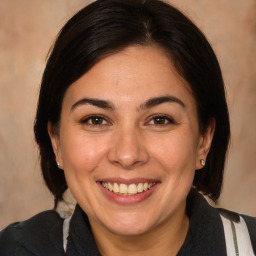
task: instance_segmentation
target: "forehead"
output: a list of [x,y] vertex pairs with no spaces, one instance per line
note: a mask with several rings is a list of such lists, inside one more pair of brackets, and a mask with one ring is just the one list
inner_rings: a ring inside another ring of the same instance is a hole
[[162,96],[168,94],[173,94],[177,97],[185,98],[189,101],[194,100],[191,91],[190,87],[182,77],[177,72],[169,56],[163,49],[150,46],[131,46],[122,51],[111,55],[101,60],[79,79],[72,84],[68,89],[64,98],[64,102],[71,102],[77,100],[82,97],[103,98],[110,101],[122,103],[131,101],[135,103],[141,101],[157,96]]

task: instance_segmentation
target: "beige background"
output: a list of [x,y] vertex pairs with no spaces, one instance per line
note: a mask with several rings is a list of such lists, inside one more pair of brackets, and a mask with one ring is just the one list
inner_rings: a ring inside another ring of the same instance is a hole
[[[48,50],[53,42],[57,33],[67,19],[83,6],[90,1],[76,0],[0,0],[0,229],[13,221],[25,219],[40,211],[51,208],[53,204],[52,197],[44,186],[38,166],[37,150],[33,137],[33,120],[35,112],[39,86]],[[230,109],[232,130],[232,142],[226,172],[223,192],[219,204],[224,207],[256,216],[256,131],[256,9],[256,0],[177,0],[172,3],[183,10],[206,34],[216,52],[222,67],[227,88]]]

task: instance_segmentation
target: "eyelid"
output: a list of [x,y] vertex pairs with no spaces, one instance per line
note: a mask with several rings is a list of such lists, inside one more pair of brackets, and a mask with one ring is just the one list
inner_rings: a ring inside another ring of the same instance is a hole
[[[100,114],[92,114],[88,116],[82,118],[80,122],[83,124],[87,125],[96,126],[104,126],[111,125],[111,123],[109,119],[104,116]],[[101,124],[95,125],[97,124],[92,124],[88,123],[88,119],[89,120],[94,118],[99,118],[104,120],[108,123],[106,124]]]
[[[98,127],[101,126],[108,126],[112,125],[112,122],[106,116],[99,114],[92,114],[85,117],[84,117],[80,120],[80,124],[81,123],[85,125]],[[165,126],[174,124],[178,124],[177,123],[174,119],[175,118],[168,116],[170,115],[162,114],[155,114],[147,118],[147,120],[145,123],[145,125],[158,126]],[[91,118],[92,119],[95,118],[103,119],[103,121],[108,122],[105,124],[92,124],[88,122]],[[165,119],[169,122],[162,124],[150,124],[151,120],[152,122],[154,118],[160,118]]]
[[178,123],[174,120],[175,119],[169,116],[170,115],[162,114],[155,114],[149,117],[147,122],[146,123],[146,124],[150,124],[148,123],[150,122],[155,118],[162,118],[167,120],[169,122],[165,124],[151,124],[149,125],[162,126],[173,124],[177,124]]

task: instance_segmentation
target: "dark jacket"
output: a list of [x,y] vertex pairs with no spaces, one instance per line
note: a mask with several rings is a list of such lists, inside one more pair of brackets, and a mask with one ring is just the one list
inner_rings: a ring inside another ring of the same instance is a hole
[[[65,255],[63,247],[63,236],[62,229],[63,221],[55,211],[47,211],[39,214],[26,221],[15,223],[9,226],[0,233],[0,256],[29,256],[35,255],[54,256]],[[184,243],[177,256],[226,256],[226,250],[224,232],[221,219],[218,210],[210,206],[202,196],[193,189],[188,197],[187,204],[187,213],[190,219],[190,225],[188,233]],[[100,255],[91,233],[88,218],[78,204],[71,219],[69,233],[67,248],[67,256],[95,256]],[[243,216],[249,229],[253,245],[256,246],[256,218]],[[232,215],[236,215],[236,213],[229,213]],[[256,254],[256,247],[253,252]]]

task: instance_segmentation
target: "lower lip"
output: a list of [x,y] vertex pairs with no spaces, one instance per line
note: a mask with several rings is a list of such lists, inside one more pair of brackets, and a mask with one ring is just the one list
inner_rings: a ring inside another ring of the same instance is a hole
[[146,191],[132,195],[120,195],[110,191],[102,186],[101,183],[98,182],[99,187],[107,198],[116,203],[122,205],[130,205],[139,203],[144,201],[149,198],[152,194],[157,188],[159,184],[160,183],[157,183],[150,189]]

